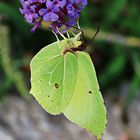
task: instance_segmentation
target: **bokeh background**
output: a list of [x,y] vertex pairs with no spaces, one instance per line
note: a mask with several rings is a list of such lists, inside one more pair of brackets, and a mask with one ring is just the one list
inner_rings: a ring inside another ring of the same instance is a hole
[[[83,11],[80,18],[80,24],[85,34],[85,38],[90,44],[87,50],[91,56],[96,69],[99,82],[104,99],[107,107],[108,115],[108,125],[103,137],[102,140],[140,140],[140,63],[140,0],[88,0],[89,4]],[[0,0],[0,140],[94,140],[94,137],[87,132],[76,125],[70,122],[62,115],[56,116],[52,116],[45,112],[29,94],[30,84],[30,70],[29,65],[32,58],[41,48],[55,41],[56,39],[50,30],[46,29],[39,29],[34,33],[30,32],[31,25],[27,24],[19,11],[19,7],[20,5],[19,0]],[[101,27],[100,32],[94,41],[90,41],[96,30],[99,24]]]

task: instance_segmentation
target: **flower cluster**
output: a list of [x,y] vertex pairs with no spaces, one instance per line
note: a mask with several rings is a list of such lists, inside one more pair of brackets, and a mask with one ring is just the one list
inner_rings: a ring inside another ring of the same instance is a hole
[[64,32],[76,24],[78,18],[79,18],[81,10],[87,5],[87,0],[20,0],[21,4],[22,4],[22,8],[20,8],[20,12],[23,14],[26,19],[27,22],[32,23],[33,23],[34,26],[31,31],[33,32],[40,26],[41,26],[42,21],[49,22],[50,22],[50,27],[51,27],[53,31],[57,32],[57,28],[59,29],[63,27],[63,32]]

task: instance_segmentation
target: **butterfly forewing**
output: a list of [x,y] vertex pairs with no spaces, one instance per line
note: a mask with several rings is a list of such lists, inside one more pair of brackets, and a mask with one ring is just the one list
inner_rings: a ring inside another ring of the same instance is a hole
[[[66,55],[62,55],[61,53],[61,49],[58,49],[58,44],[54,43],[53,44],[46,47],[39,52],[33,59],[31,63],[31,82],[32,86],[31,91],[30,91],[33,95],[46,111],[52,114],[58,114],[64,111],[70,101],[73,94],[74,88],[75,90],[75,85],[77,73],[77,59],[75,55],[71,53],[67,53]],[[56,51],[55,48],[59,50]]]

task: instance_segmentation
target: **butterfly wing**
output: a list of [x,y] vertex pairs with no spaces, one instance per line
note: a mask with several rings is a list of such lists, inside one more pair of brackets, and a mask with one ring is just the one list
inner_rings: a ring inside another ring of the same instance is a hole
[[75,123],[80,125],[82,127],[87,129],[99,139],[100,139],[101,136],[103,132],[106,127],[107,120],[106,119],[106,111],[101,94],[99,90],[99,86],[97,80],[95,70],[90,57],[89,55],[83,52],[77,52],[78,66],[77,80],[74,93],[72,98],[68,106],[64,112],[65,116],[69,119]]
[[77,71],[77,61],[76,56],[71,53],[67,53],[66,55],[61,55],[61,49],[57,46],[60,45],[56,42],[44,48],[32,59],[30,67],[31,67],[31,87],[32,87],[30,92],[36,99],[46,111],[52,114],[60,114],[67,106],[70,101],[74,91],[76,81]]

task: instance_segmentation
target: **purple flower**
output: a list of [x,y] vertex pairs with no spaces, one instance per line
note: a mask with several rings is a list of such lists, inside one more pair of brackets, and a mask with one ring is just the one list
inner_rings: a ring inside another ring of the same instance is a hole
[[31,29],[32,32],[36,30],[39,26],[41,26],[42,21],[49,22],[51,23],[50,26],[51,27],[53,31],[57,32],[57,28],[60,29],[63,27],[63,28],[62,32],[64,32],[76,24],[77,20],[79,17],[82,10],[87,4],[87,0],[20,0],[21,4],[22,4],[22,8],[20,8],[20,11],[24,16],[27,22],[31,23],[35,26]]

